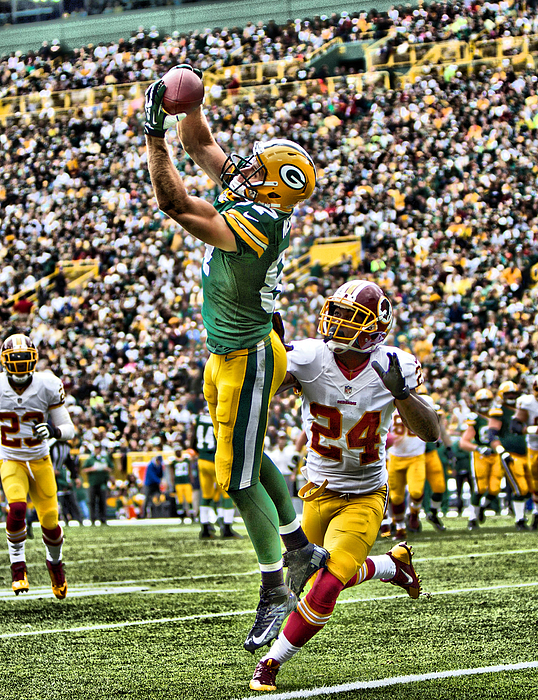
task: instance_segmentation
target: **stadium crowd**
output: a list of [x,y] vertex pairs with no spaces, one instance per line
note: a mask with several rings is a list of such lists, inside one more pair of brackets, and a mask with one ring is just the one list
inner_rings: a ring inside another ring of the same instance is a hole
[[[284,136],[300,143],[318,164],[319,185],[313,197],[294,211],[289,259],[300,257],[316,239],[354,234],[362,240],[363,257],[357,268],[347,259],[326,273],[314,264],[306,285],[286,284],[280,301],[289,340],[315,335],[319,310],[327,293],[350,277],[370,278],[382,286],[395,301],[396,322],[390,342],[414,352],[422,362],[427,387],[454,430],[461,429],[473,403],[474,392],[483,386],[495,390],[503,380],[514,380],[526,393],[536,369],[533,350],[538,340],[535,265],[538,261],[538,195],[536,172],[538,101],[535,75],[483,69],[471,77],[456,71],[448,80],[434,71],[404,90],[383,91],[373,87],[355,95],[342,75],[333,94],[241,101],[226,107],[214,104],[207,110],[212,129],[224,149],[244,154],[252,140]],[[201,328],[199,275],[204,249],[157,209],[148,175],[141,112],[128,108],[124,114],[80,108],[55,117],[37,112],[8,120],[0,137],[5,158],[0,165],[1,244],[0,311],[3,333],[26,332],[39,346],[41,368],[50,367],[64,382],[80,448],[87,450],[102,440],[108,449],[120,452],[186,448],[189,424],[202,405],[201,384],[206,352]],[[120,50],[103,47],[103,58],[79,51],[80,65],[42,54],[39,68],[28,70],[28,57],[7,57],[1,81],[7,91],[35,89],[31,74],[38,71],[37,81],[64,81],[63,87],[102,82],[118,68],[122,80],[154,79],[174,63],[198,58],[197,34],[155,41],[158,59]],[[36,303],[12,305],[8,298],[53,271],[60,260],[98,259],[99,275],[86,286],[71,288],[61,270],[52,289],[40,287]],[[269,434],[273,445],[280,429],[295,437],[299,429],[299,403],[292,395],[274,401]],[[188,159],[178,162],[189,190],[212,198],[216,188]],[[487,2],[461,11],[489,13]],[[87,57],[96,69],[82,75]],[[510,7],[519,17],[523,11],[516,3]],[[130,55],[124,67],[116,57]]]

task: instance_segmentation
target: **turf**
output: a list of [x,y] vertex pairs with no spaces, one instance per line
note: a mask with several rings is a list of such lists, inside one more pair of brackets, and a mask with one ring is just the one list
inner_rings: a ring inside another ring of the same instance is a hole
[[[31,593],[17,597],[11,594],[7,546],[0,556],[0,686],[3,700],[101,700],[112,697],[133,700],[225,700],[253,696],[247,685],[262,651],[253,656],[243,650],[242,643],[253,620],[258,598],[259,579],[255,556],[248,540],[199,542],[198,527],[169,523],[67,529],[64,553],[69,589],[66,601],[53,599],[44,562],[44,548],[38,537],[26,544]],[[496,698],[505,700],[534,697],[538,683],[538,670],[530,668],[410,682],[375,688],[359,688],[356,684],[403,676],[531,662],[538,660],[538,532],[516,532],[510,517],[489,518],[479,532],[468,532],[463,518],[447,519],[448,531],[439,534],[426,523],[422,532],[409,538],[415,552],[415,565],[430,596],[411,601],[399,588],[373,581],[343,592],[329,625],[278,673],[278,694],[304,698],[300,691],[311,689],[315,697],[414,700]],[[383,553],[393,544],[377,540],[372,554]]]

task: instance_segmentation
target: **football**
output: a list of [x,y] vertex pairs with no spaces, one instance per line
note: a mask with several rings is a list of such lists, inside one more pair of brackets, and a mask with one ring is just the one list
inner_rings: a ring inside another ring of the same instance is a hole
[[186,68],[177,68],[169,71],[161,78],[166,86],[162,104],[163,110],[170,115],[176,115],[181,113],[190,114],[202,104],[204,96],[204,85],[202,80],[192,71]]

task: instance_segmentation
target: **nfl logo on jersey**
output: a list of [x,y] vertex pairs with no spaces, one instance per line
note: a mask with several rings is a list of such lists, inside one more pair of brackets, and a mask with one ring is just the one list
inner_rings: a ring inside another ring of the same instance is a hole
[[353,389],[353,387],[349,385],[345,385],[347,386],[344,386],[344,392],[346,395],[350,395],[352,393]]

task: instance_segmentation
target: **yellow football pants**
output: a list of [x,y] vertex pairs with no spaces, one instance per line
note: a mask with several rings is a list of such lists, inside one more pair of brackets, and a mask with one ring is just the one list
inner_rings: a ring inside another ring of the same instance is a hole
[[38,516],[41,526],[52,531],[58,524],[58,509],[57,490],[53,467],[50,457],[47,456],[41,459],[28,461],[3,460],[0,469],[0,476],[4,493],[9,504],[16,502],[26,502],[29,494]]
[[538,451],[533,450],[528,448],[527,456],[528,462],[532,483],[532,489],[533,493],[538,494]]
[[405,501],[406,485],[411,499],[418,502],[423,498],[426,474],[426,463],[425,454],[408,457],[399,457],[389,453],[389,457],[387,465],[389,477],[389,483],[390,501],[395,505],[399,505]]
[[514,495],[519,496],[525,496],[532,491],[532,479],[526,455],[522,455],[510,453],[513,459],[513,464],[508,467],[504,466],[504,472],[507,480],[510,484]]
[[204,393],[213,422],[217,445],[215,460],[217,482],[225,491],[244,489],[258,482],[268,418],[269,403],[285,377],[287,365],[285,348],[277,334],[273,331],[253,348],[240,350],[223,355],[211,354],[204,371]]
[[426,477],[433,494],[444,493],[446,489],[446,481],[442,463],[437,450],[433,450],[425,453],[425,461]]
[[316,499],[304,502],[302,522],[303,529],[309,541],[323,546],[330,551],[330,557],[327,569],[344,584],[345,584],[357,573],[367,557],[376,539],[387,505],[388,487],[384,486],[376,492],[365,495],[351,495],[345,497],[330,491],[326,491]]
[[216,481],[216,476],[215,463],[207,460],[198,459],[198,463],[200,487],[202,498],[219,502],[221,495],[226,499],[230,498],[227,493],[220,488]]
[[484,494],[487,493],[493,497],[499,495],[503,471],[500,456],[496,454],[485,456],[474,451],[470,453],[471,457],[471,467],[470,471],[473,484],[473,489],[474,493]]

